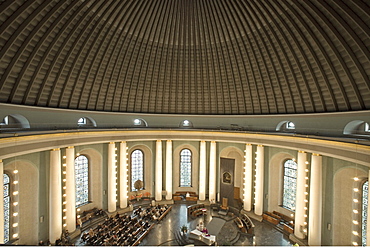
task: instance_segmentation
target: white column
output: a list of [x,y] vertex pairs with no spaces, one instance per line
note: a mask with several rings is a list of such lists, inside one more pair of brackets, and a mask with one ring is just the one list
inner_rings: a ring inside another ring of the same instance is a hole
[[200,159],[199,178],[199,199],[200,201],[204,201],[206,198],[206,143],[205,141],[201,141],[200,144]]
[[252,209],[252,195],[253,177],[253,173],[252,152],[252,145],[250,144],[246,144],[245,148],[244,165],[244,188],[243,209],[247,211],[251,211]]
[[215,141],[211,141],[210,148],[210,158],[209,177],[209,201],[211,202],[215,202],[216,200],[216,159],[217,161],[216,154],[216,143]]
[[[4,197],[3,193],[3,189],[0,189],[0,224],[0,244],[4,244],[4,203],[3,199]],[[3,163],[1,159],[0,162],[0,184],[3,185]]]
[[116,178],[115,157],[115,143],[111,141],[108,145],[108,165],[107,163],[108,171],[108,212],[112,212],[116,211]]
[[308,241],[309,246],[321,246],[321,240],[322,218],[322,157],[318,154],[312,154],[311,166],[310,187],[310,197],[309,218]]
[[67,226],[66,229],[70,232],[74,232],[76,229],[76,197],[75,186],[76,188],[75,179],[75,151],[74,147],[69,147],[67,148],[66,149],[66,158],[65,162],[66,166],[66,190],[65,188],[66,196],[66,203],[67,201],[66,208],[66,215],[67,219],[66,222]]
[[166,192],[167,192],[166,196],[166,200],[171,200],[173,192],[172,185],[173,178],[172,177],[172,165],[173,167],[172,160],[172,142],[171,140],[167,140],[166,145]]
[[296,237],[300,239],[304,239],[306,234],[302,231],[305,227],[306,218],[304,217],[306,213],[304,208],[306,205],[305,199],[307,201],[305,193],[306,191],[305,185],[306,183],[306,173],[305,171],[306,167],[307,155],[308,154],[303,151],[298,151],[297,164],[297,176],[296,193],[295,216],[295,222],[294,233]]
[[120,167],[119,171],[120,185],[119,183],[120,189],[120,197],[119,195],[120,201],[120,208],[126,208],[128,205],[128,168],[127,143],[123,140],[120,144]]
[[61,170],[61,159],[60,148],[50,151],[50,163],[49,186],[49,239],[51,243],[55,243],[56,239],[60,238],[62,231],[62,193]]
[[[366,237],[367,235],[366,242],[366,246],[370,246],[370,217],[369,208],[368,206],[367,222]],[[370,193],[368,193],[368,203],[370,199]],[[370,180],[370,171],[369,169],[368,180]]]
[[161,140],[157,140],[156,145],[156,160],[155,165],[156,163],[155,170],[155,200],[157,201],[161,201],[162,199],[162,142]]
[[256,171],[255,184],[256,182],[255,189],[255,214],[258,215],[262,215],[263,213],[263,209],[264,189],[263,187],[264,183],[264,148],[261,144],[257,146],[256,159]]

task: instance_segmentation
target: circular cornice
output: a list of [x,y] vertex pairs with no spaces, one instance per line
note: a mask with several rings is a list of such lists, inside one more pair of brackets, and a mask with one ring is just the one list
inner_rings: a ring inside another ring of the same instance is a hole
[[118,130],[116,131],[98,131],[46,134],[5,138],[0,139],[0,159],[5,159],[25,154],[49,150],[56,148],[104,143],[119,143],[123,141],[130,142],[141,141],[162,141],[171,140],[194,141],[204,142],[210,141],[259,145],[271,147],[277,147],[295,150],[303,150],[307,152],[328,156],[360,164],[366,166],[370,166],[370,146],[361,145],[354,143],[347,143],[330,140],[323,140],[304,137],[272,135],[264,134],[222,132],[189,130],[126,130],[122,131]]

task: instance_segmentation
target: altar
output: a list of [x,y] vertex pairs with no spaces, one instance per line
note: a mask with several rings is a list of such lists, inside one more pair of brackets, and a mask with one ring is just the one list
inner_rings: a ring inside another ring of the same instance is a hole
[[208,235],[196,229],[190,232],[189,238],[191,239],[195,239],[200,241],[210,246],[215,244],[216,242],[216,236],[214,235]]

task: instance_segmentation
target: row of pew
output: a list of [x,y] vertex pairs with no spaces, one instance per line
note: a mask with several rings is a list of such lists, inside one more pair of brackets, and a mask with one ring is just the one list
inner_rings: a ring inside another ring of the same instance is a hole
[[293,218],[282,213],[276,211],[270,212],[266,211],[265,213],[264,211],[263,218],[264,220],[271,223],[275,225],[281,224],[283,226],[283,230],[287,232],[288,233],[293,233],[294,231],[294,218]]
[[234,220],[235,223],[241,232],[254,235],[254,230],[255,226],[250,218],[245,214],[241,214],[240,217],[236,217]]

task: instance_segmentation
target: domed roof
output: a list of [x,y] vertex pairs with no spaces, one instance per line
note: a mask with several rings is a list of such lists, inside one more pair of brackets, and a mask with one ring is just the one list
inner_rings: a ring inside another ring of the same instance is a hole
[[0,102],[5,103],[60,108],[102,111],[147,113],[200,114],[275,114],[349,111],[370,109],[370,37],[370,7],[368,1],[312,0],[250,0],[152,0],[148,1],[84,0],[48,0],[26,1],[17,0],[0,2]]

